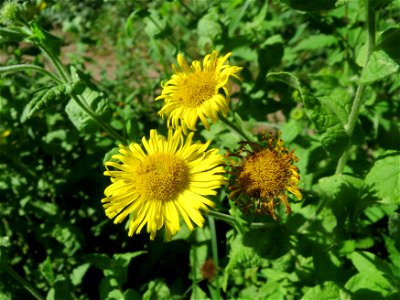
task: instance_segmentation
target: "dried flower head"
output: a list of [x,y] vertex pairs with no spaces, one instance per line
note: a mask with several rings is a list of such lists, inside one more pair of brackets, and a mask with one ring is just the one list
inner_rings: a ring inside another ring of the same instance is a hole
[[230,197],[243,212],[262,213],[270,214],[275,219],[275,206],[283,203],[286,208],[286,214],[290,213],[291,209],[288,202],[287,192],[293,193],[299,201],[303,198],[298,187],[300,177],[297,167],[293,164],[299,160],[295,155],[293,150],[289,151],[284,145],[279,133],[274,137],[271,132],[268,136],[264,135],[262,143],[242,142],[240,148],[232,153],[227,154],[231,168],[230,174],[232,175],[229,183]]

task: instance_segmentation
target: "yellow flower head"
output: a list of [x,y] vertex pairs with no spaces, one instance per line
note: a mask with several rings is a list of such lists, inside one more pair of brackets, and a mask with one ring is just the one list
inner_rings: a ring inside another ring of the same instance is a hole
[[239,79],[237,73],[243,68],[226,64],[231,52],[222,57],[218,57],[218,51],[214,51],[204,58],[202,63],[194,60],[190,66],[180,53],[177,58],[179,67],[173,65],[174,74],[171,79],[163,85],[162,94],[155,99],[158,100],[164,100],[165,104],[159,113],[162,117],[168,116],[168,126],[176,128],[180,126],[186,135],[187,129],[196,130],[196,125],[198,118],[208,130],[210,126],[208,118],[214,123],[218,120],[218,114],[222,113],[225,117],[229,109],[230,94],[229,81],[230,75]]
[[[230,182],[230,198],[234,200],[236,205],[244,212],[263,213],[270,214],[275,220],[276,218],[274,211],[277,204],[282,203],[286,206],[286,214],[289,214],[291,210],[288,202],[287,191],[295,195],[298,200],[302,200],[302,195],[298,187],[300,178],[297,167],[293,164],[299,160],[292,151],[289,152],[285,146],[283,140],[279,138],[280,133],[276,138],[271,133],[268,137],[264,136],[262,144],[256,143],[242,142],[239,150],[233,153],[229,153],[232,176]],[[234,159],[236,157],[239,161]]]
[[215,204],[204,196],[215,195],[218,188],[225,183],[223,161],[217,149],[206,150],[211,142],[204,143],[192,143],[193,133],[189,134],[185,140],[181,129],[174,131],[170,128],[167,138],[157,134],[157,130],[151,130],[149,139],[141,138],[144,149],[134,142],[127,147],[120,145],[119,153],[111,157],[118,160],[122,163],[110,161],[105,163],[106,170],[103,175],[110,176],[112,184],[105,189],[105,196],[102,200],[106,215],[116,224],[122,222],[129,214],[129,230],[128,235],[139,234],[146,224],[151,239],[155,238],[156,232],[165,226],[167,241],[180,230],[180,215],[191,230],[194,230],[193,223],[202,228],[204,221],[200,209],[207,212],[209,207]]

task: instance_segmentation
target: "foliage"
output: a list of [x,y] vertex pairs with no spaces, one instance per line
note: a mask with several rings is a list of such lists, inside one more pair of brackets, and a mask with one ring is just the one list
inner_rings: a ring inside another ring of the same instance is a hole
[[[126,299],[397,299],[400,295],[400,131],[399,122],[400,92],[398,39],[400,35],[398,1],[307,1],[303,0],[261,1],[184,1],[55,1],[33,0],[25,3],[6,4],[1,14],[0,41],[1,52],[0,81],[0,196],[0,299],[24,299],[31,296],[41,299]],[[285,141],[298,157],[303,201],[290,200],[293,212],[287,216],[279,209],[277,222],[268,216],[245,217],[228,198],[228,191],[223,189],[213,200],[217,203],[216,211],[228,217],[209,216],[205,227],[191,232],[185,226],[168,244],[161,239],[150,241],[146,233],[129,238],[123,225],[115,225],[105,217],[100,200],[108,183],[103,174],[103,161],[108,160],[119,143],[137,142],[154,127],[165,132],[165,122],[156,114],[162,104],[153,100],[160,94],[160,81],[166,81],[179,52],[190,58],[199,59],[214,49],[226,53],[232,51],[231,64],[243,67],[242,82],[234,82],[229,122],[236,124],[237,132],[221,121],[196,133],[196,139],[209,140],[222,152],[236,149],[243,133],[255,139],[260,132],[279,129]]]

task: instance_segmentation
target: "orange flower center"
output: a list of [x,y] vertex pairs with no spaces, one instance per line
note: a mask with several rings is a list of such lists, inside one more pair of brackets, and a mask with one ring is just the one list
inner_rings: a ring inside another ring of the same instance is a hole
[[243,191],[250,196],[255,197],[260,197],[264,199],[277,196],[285,191],[286,187],[290,184],[290,180],[292,175],[291,168],[291,159],[285,159],[286,154],[281,154],[271,151],[268,148],[249,156],[244,162],[238,180],[242,190]]

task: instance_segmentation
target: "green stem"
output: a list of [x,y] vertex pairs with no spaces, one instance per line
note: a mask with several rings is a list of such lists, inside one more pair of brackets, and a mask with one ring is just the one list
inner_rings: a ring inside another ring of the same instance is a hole
[[[217,212],[213,210],[209,210],[207,214],[215,218],[223,221],[227,223],[233,227],[240,227],[238,222],[235,217],[223,213]],[[250,229],[270,228],[277,226],[273,223],[268,223],[254,222],[249,225]]]
[[[149,18],[149,19],[157,28],[161,33],[163,30],[163,29],[154,19],[151,15],[146,16]],[[179,50],[178,44],[169,36],[167,36],[167,40],[178,50]]]
[[247,141],[251,142],[252,141],[242,129],[237,126],[232,122],[226,118],[222,115],[219,115],[219,119],[222,121],[232,129],[235,131],[242,137]]
[[36,290],[28,281],[23,278],[9,266],[3,263],[0,263],[0,268],[2,268],[4,270],[12,277],[18,282],[33,296],[37,299],[40,300],[44,300],[45,298],[40,295]]
[[[107,123],[97,116],[95,112],[92,109],[87,103],[84,97],[80,95],[76,96],[71,94],[71,97],[85,113],[86,113],[102,128],[113,138],[121,143],[125,143],[125,139],[120,135]],[[52,63],[61,78],[63,83],[68,83],[72,81],[71,76],[69,72],[65,68],[60,59],[52,53],[52,52],[46,45],[42,43],[38,43],[38,45]],[[25,25],[25,32],[32,34],[30,30],[29,25]]]
[[[354,131],[355,126],[356,126],[360,109],[363,103],[363,95],[367,84],[360,83],[357,88],[354,100],[352,106],[349,118],[347,124],[345,125],[345,129],[349,137],[349,140],[351,141]],[[366,60],[363,68],[362,73],[363,74],[368,63],[375,46],[375,38],[376,28],[375,11],[371,8],[372,0],[369,0],[366,5],[367,7],[367,51]],[[347,161],[348,156],[348,152],[350,148],[350,142],[349,143],[339,160],[337,166],[335,174],[337,175],[342,174]]]
[[235,218],[233,216],[217,212],[213,210],[209,210],[208,212],[208,216],[209,215],[225,222],[234,227],[237,222]]
[[[211,246],[213,261],[218,275],[219,267],[218,248],[217,243],[217,239],[215,222],[214,217],[210,216],[208,216],[209,226],[210,224],[211,240]],[[219,297],[220,298],[222,298],[220,294],[220,288],[218,276],[217,277],[215,281],[216,285],[216,290]]]
[[36,71],[48,76],[56,82],[59,83],[63,82],[60,79],[52,73],[43,68],[36,65],[26,64],[16,64],[18,65],[6,66],[0,67],[0,74],[5,75],[11,73],[29,70]]
[[121,143],[125,143],[125,139],[114,130],[110,125],[105,122],[95,114],[91,108],[87,105],[85,99],[82,97],[71,95],[72,99],[79,105],[81,109],[87,113],[98,125],[102,128],[113,138]]

